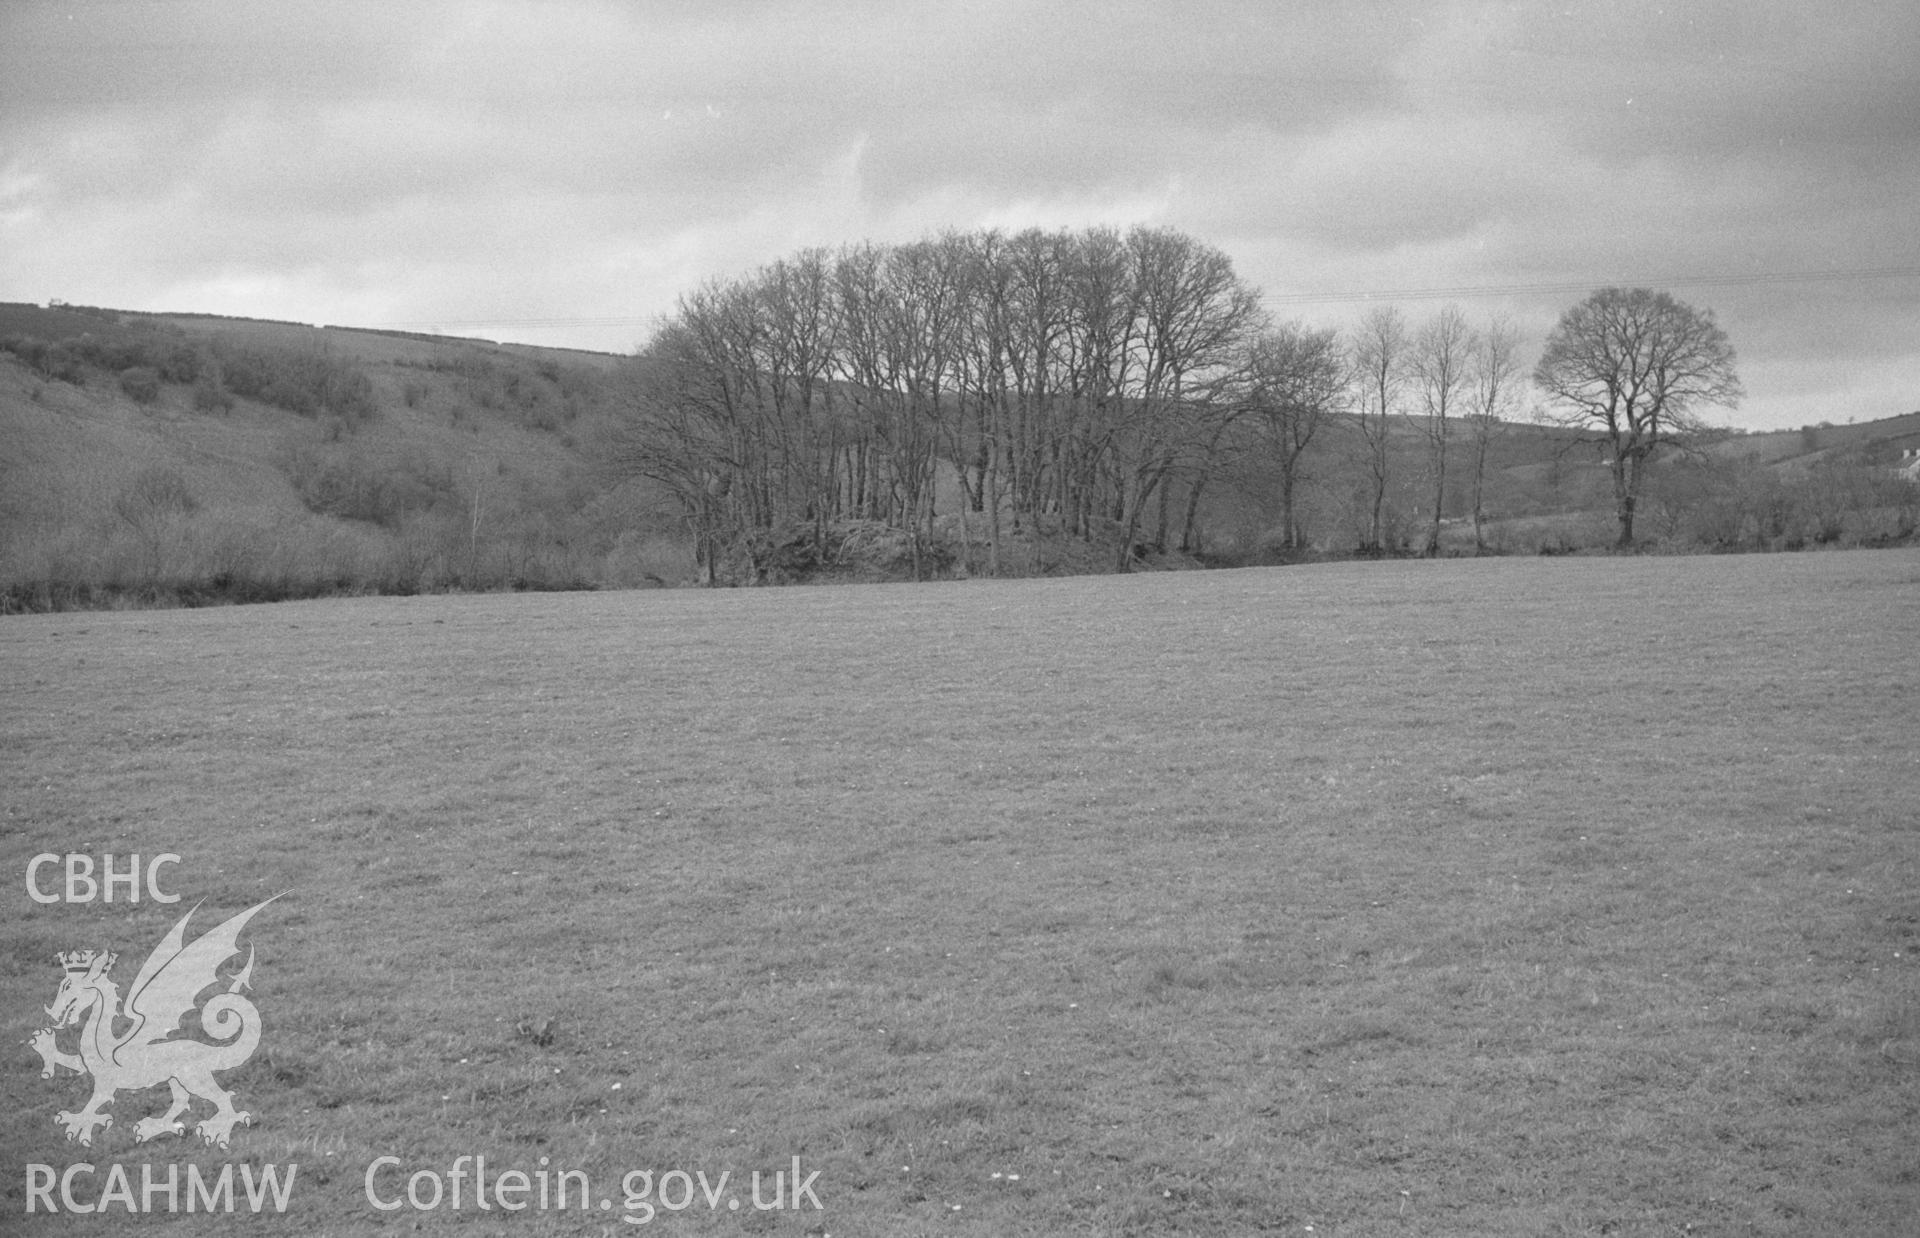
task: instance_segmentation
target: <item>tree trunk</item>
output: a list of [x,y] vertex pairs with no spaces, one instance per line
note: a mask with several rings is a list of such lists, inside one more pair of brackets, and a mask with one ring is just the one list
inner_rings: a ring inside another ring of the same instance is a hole
[[1171,488],[1170,484],[1161,486],[1157,503],[1157,528],[1153,545],[1157,552],[1164,553],[1167,546],[1170,518],[1170,500]]
[[1435,486],[1432,515],[1427,538],[1426,555],[1430,558],[1438,558],[1444,503],[1445,481],[1445,452],[1443,443],[1436,451],[1435,464]]
[[969,578],[972,574],[971,537],[968,515],[969,506],[979,510],[978,506],[968,501],[964,493],[966,489],[965,474],[966,470],[963,464],[958,470],[961,475],[963,498],[958,511],[961,538],[960,557],[960,569]]
[[1295,477],[1294,460],[1282,460],[1279,476],[1281,514],[1281,545],[1290,550],[1297,548],[1298,536],[1295,515]]
[[1133,546],[1147,501],[1155,497],[1153,492],[1164,482],[1164,474],[1156,474],[1152,479],[1144,482],[1143,487],[1132,502],[1125,503],[1123,509],[1115,514],[1123,525],[1123,535],[1118,551],[1116,572],[1131,571]]
[[1375,554],[1386,554],[1385,531],[1385,494],[1388,482],[1390,422],[1382,394],[1383,401],[1378,432],[1370,441],[1371,454],[1370,463],[1372,489],[1368,547],[1364,548]]
[[1124,525],[1122,538],[1118,550],[1115,568],[1116,572],[1130,572],[1132,568],[1132,555],[1134,540],[1139,525],[1139,514],[1136,510]]
[[1485,468],[1487,452],[1486,430],[1483,425],[1477,444],[1473,489],[1473,508],[1472,515],[1474,538],[1475,556],[1483,555],[1486,550],[1483,533],[1483,501]]
[[1632,547],[1634,538],[1633,527],[1636,499],[1634,482],[1637,478],[1631,457],[1617,455],[1612,468],[1616,501],[1616,512],[1619,529],[1615,548],[1624,550]]
[[989,576],[997,577],[1000,573],[1000,488],[998,467],[996,463],[990,467],[983,484],[987,503]]
[[1376,478],[1373,485],[1367,550],[1378,554],[1384,551],[1384,538],[1383,515],[1385,483],[1384,479]]
[[1197,549],[1195,535],[1198,508],[1202,492],[1209,478],[1209,472],[1203,471],[1190,486],[1185,509],[1179,549],[1183,553],[1192,553]]

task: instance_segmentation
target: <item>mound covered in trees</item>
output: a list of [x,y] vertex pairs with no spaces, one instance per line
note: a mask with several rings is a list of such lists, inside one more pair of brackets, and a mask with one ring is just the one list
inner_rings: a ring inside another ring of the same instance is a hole
[[[670,488],[695,531],[698,562],[707,579],[764,580],[770,571],[766,548],[811,539],[813,558],[827,561],[844,525],[878,524],[898,532],[912,577],[950,568],[998,573],[1011,539],[1066,535],[1110,547],[1117,565],[1146,550],[1192,549],[1195,511],[1217,459],[1248,343],[1262,323],[1258,296],[1220,251],[1175,231],[1141,228],[1122,235],[1112,231],[949,234],[916,244],[807,251],[739,280],[711,283],[689,295],[636,361],[636,408],[619,456],[625,467]],[[944,499],[958,536],[937,534]]]

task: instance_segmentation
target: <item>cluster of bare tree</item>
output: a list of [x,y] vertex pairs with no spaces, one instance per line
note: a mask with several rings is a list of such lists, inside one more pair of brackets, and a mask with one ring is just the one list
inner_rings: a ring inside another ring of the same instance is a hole
[[[1238,414],[1251,413],[1253,424],[1267,430],[1278,483],[1283,542],[1300,545],[1294,506],[1300,457],[1319,422],[1336,409],[1347,413],[1363,488],[1360,553],[1399,551],[1404,547],[1390,536],[1389,496],[1394,486],[1395,438],[1417,425],[1424,457],[1421,553],[1438,555],[1450,488],[1464,466],[1476,550],[1484,550],[1488,451],[1498,427],[1518,413],[1529,389],[1517,329],[1500,317],[1476,328],[1457,307],[1447,306],[1422,324],[1411,325],[1397,307],[1380,306],[1365,314],[1342,346],[1334,335],[1291,328],[1259,335],[1250,353]],[[1604,288],[1566,312],[1550,335],[1530,383],[1548,398],[1535,417],[1579,432],[1570,442],[1597,445],[1610,474],[1620,547],[1633,545],[1635,513],[1652,463],[1672,449],[1697,446],[1715,436],[1699,411],[1706,405],[1734,406],[1742,395],[1732,348],[1711,314],[1649,289]]]
[[1363,446],[1368,508],[1367,530],[1360,549],[1371,554],[1387,551],[1386,504],[1394,427],[1410,420],[1422,427],[1431,500],[1426,512],[1423,553],[1438,554],[1449,477],[1450,451],[1462,422],[1467,426],[1475,547],[1484,547],[1484,492],[1488,449],[1499,424],[1518,411],[1525,389],[1517,331],[1502,318],[1476,329],[1457,307],[1447,306],[1418,328],[1409,325],[1397,307],[1383,306],[1366,313],[1351,338],[1349,353],[1353,376],[1355,424]]
[[823,555],[833,526],[844,520],[878,520],[909,535],[916,576],[929,546],[942,461],[958,485],[957,512],[986,543],[987,571],[997,571],[1004,525],[1091,536],[1097,528],[1112,534],[1122,560],[1142,546],[1192,548],[1200,500],[1225,456],[1255,449],[1276,463],[1284,545],[1302,544],[1294,504],[1306,451],[1323,424],[1351,405],[1374,453],[1375,523],[1367,548],[1380,549],[1388,438],[1396,422],[1422,411],[1432,428],[1436,499],[1429,548],[1435,548],[1450,420],[1475,417],[1481,443],[1518,394],[1514,332],[1500,324],[1474,332],[1455,309],[1413,334],[1395,309],[1377,311],[1354,340],[1297,325],[1273,326],[1224,253],[1173,230],[955,233],[904,246],[814,250],[689,294],[635,362],[635,416],[624,449],[627,468],[669,486],[696,529],[699,560],[710,579],[723,558],[752,576],[756,558],[803,528]]
[[[1295,504],[1315,435],[1336,419],[1364,482],[1361,553],[1415,549],[1437,555],[1449,496],[1469,489],[1476,546],[1483,545],[1485,465],[1493,432],[1519,410],[1527,385],[1516,331],[1501,319],[1477,327],[1452,306],[1415,325],[1393,306],[1371,310],[1350,334],[1271,323],[1224,253],[1172,229],[948,233],[920,243],[810,251],[688,294],[631,366],[634,411],[622,449],[624,468],[667,486],[690,521],[703,574],[759,579],[769,556],[803,545],[824,562],[836,528],[875,521],[905,535],[916,578],[937,554],[936,499],[960,519],[962,544],[985,543],[985,570],[998,573],[1004,535],[1029,530],[1112,540],[1121,567],[1143,548],[1193,550],[1201,499],[1223,463],[1256,452],[1276,480],[1281,545],[1304,545]],[[1643,290],[1603,290],[1563,318],[1534,377],[1570,421],[1590,424],[1610,447],[1625,540],[1644,464],[1661,445],[1691,428],[1690,405],[1737,396],[1730,354],[1710,317]],[[1422,439],[1425,494],[1417,542],[1389,532],[1389,490],[1405,490],[1405,437]]]
[[1220,251],[1170,229],[1137,228],[1123,235],[1112,230],[950,233],[923,243],[804,252],[742,279],[709,284],[689,295],[636,360],[636,417],[626,450],[630,469],[669,485],[692,518],[709,575],[719,554],[752,556],[774,534],[806,527],[822,548],[835,521],[883,521],[911,536],[917,575],[932,526],[941,462],[958,482],[960,516],[977,518],[993,571],[1005,522],[1084,534],[1110,521],[1130,547],[1146,528],[1165,539],[1174,479],[1184,479],[1190,504],[1196,500],[1234,403],[1228,389],[1244,376],[1248,346],[1263,323],[1258,298]]

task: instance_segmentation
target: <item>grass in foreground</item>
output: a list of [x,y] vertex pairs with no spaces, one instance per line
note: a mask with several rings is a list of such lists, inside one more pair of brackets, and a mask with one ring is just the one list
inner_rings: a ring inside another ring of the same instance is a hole
[[[88,1152],[62,1142],[50,1114],[85,1100],[75,1075],[44,1082],[24,1047],[1,1077],[5,1211],[21,1214],[26,1163],[153,1162],[299,1162],[288,1228],[349,1235],[412,1227],[494,1233],[502,1214],[373,1210],[362,1177],[376,1156],[444,1175],[456,1156],[585,1170],[613,1212],[521,1212],[512,1233],[624,1231],[617,1181],[629,1169],[730,1172],[743,1209],[658,1214],[671,1232],[753,1233],[1890,1234],[1908,1232],[1920,1186],[1920,852],[1916,832],[1920,554],[1899,551],[1767,558],[1416,563],[916,587],[358,600],[207,611],[32,616],[0,622],[6,795],[0,993],[16,1045],[43,1023],[59,949],[118,949],[123,983],[184,908],[205,897],[193,931],[287,889],[250,927],[264,1044],[227,1082],[256,1117],[225,1156],[177,1140],[134,1146],[132,1119],[163,1107],[164,1090],[121,1097],[118,1123]],[[183,855],[165,879],[181,906],[34,906],[20,876],[39,851]],[[754,1213],[744,1180],[800,1157],[825,1210]],[[31,1217],[31,1232],[101,1229],[101,1218]],[[143,1217],[142,1232],[196,1232],[202,1217]]]

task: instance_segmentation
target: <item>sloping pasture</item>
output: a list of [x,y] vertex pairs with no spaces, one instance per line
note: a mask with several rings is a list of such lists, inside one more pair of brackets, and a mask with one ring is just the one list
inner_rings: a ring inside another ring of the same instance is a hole
[[[0,870],[0,1005],[9,1044],[0,1078],[0,1211],[22,1220],[26,1165],[143,1164],[299,1164],[288,1216],[245,1222],[247,1232],[627,1233],[643,1213],[616,1188],[628,1170],[733,1175],[722,1196],[650,1218],[671,1233],[865,1234],[1800,1235],[1911,1233],[1920,1168],[1920,553],[1892,551],[1709,559],[1514,559],[910,586],[364,599],[206,610],[19,616],[0,622]],[[122,1095],[96,1148],[65,1144],[50,1117],[86,1099],[76,1075],[42,1080],[27,1040],[59,980],[56,950],[113,948],[122,984],[188,906],[195,931],[283,891],[247,928],[263,1044],[227,1081],[254,1118],[225,1154],[181,1139],[134,1145],[132,1119],[164,1107],[164,1090]],[[466,1154],[501,1170],[580,1169],[608,1211],[374,1208],[367,1168],[392,1155],[382,1197]],[[31,856],[178,853],[159,881],[181,904],[35,904],[22,880]],[[745,1185],[800,1158],[822,1209],[755,1210]],[[118,1219],[114,1232],[200,1233],[204,1215]],[[24,1232],[104,1232],[103,1218],[37,1214]]]

